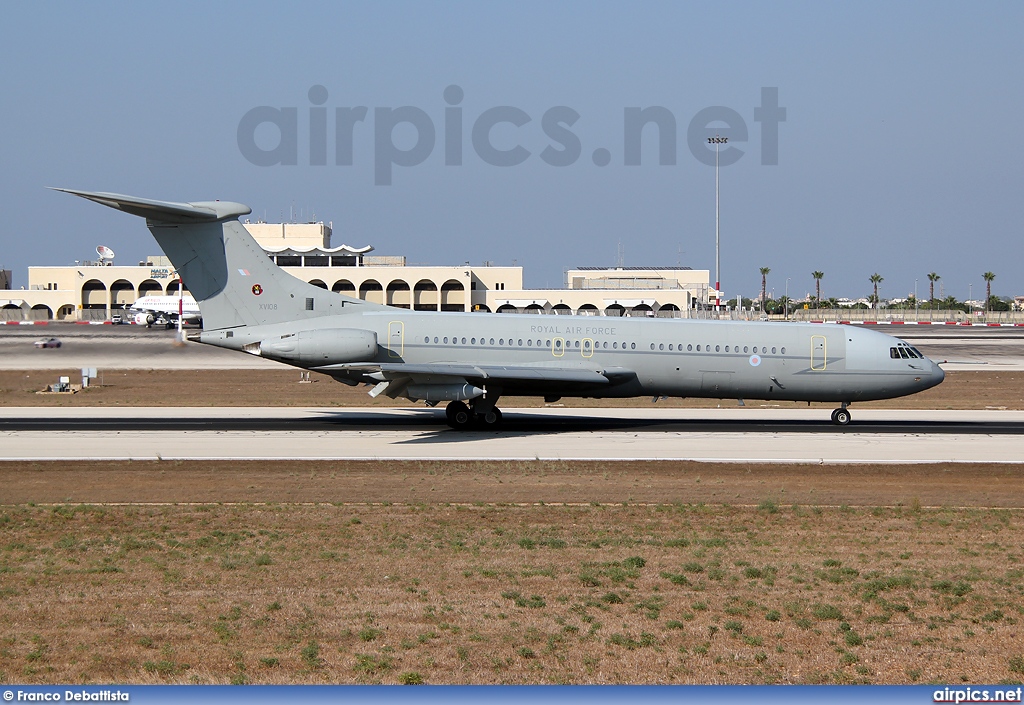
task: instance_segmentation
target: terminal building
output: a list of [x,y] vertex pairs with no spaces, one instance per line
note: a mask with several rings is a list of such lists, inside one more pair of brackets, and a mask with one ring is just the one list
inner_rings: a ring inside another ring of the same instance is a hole
[[[274,262],[295,276],[314,285],[360,299],[413,310],[615,316],[688,317],[696,306],[707,303],[713,292],[709,286],[709,271],[680,267],[582,267],[567,271],[565,289],[524,289],[522,266],[438,266],[408,265],[403,256],[374,256],[372,247],[331,246],[332,227],[323,223],[244,223],[245,227]],[[111,258],[76,262],[72,265],[29,267],[27,288],[12,289],[9,275],[0,292],[0,321],[106,321],[145,295],[177,295],[180,281],[167,258],[160,254],[132,265],[115,264]]]

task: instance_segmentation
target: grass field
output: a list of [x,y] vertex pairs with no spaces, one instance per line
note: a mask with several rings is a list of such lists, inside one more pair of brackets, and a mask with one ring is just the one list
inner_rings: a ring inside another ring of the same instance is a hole
[[400,683],[879,683],[1016,681],[1024,677],[1024,654],[1018,628],[1024,616],[1024,514],[1024,484],[1017,466],[750,466],[689,463],[196,463],[0,463],[0,666],[4,682]]
[[4,682],[133,683],[902,683],[1019,682],[1024,675],[1024,649],[1019,635],[1024,613],[1022,516],[1019,510],[781,506],[767,500],[756,507],[689,505],[305,505],[9,506],[0,511],[0,676]]

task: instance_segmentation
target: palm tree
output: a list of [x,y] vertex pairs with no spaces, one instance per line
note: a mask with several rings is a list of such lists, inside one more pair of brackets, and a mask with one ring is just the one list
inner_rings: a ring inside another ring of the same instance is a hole
[[991,292],[991,283],[997,275],[991,272],[984,272],[983,277],[986,282],[986,304],[985,308],[986,312],[988,311],[990,306]]
[[761,309],[764,313],[766,302],[766,276],[771,272],[770,268],[766,267],[760,267],[759,270],[762,277],[761,300]]
[[930,282],[930,287],[929,302],[930,304],[934,303],[934,290],[935,282],[942,278],[937,273],[933,272],[927,275]]
[[874,292],[873,297],[874,306],[877,310],[879,304],[878,289],[878,284],[884,280],[884,278],[876,272],[868,278],[873,284],[874,288]]
[[816,282],[816,291],[815,308],[818,308],[821,299],[820,294],[820,280],[824,277],[824,273],[820,271],[813,271],[812,276]]

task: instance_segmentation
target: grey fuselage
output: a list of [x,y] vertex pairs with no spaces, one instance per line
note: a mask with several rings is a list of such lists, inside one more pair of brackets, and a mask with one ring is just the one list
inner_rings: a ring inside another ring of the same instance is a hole
[[[296,334],[302,330],[357,329],[374,331],[378,341],[377,355],[369,360],[383,363],[489,365],[587,369],[605,373],[612,382],[592,385],[539,383],[528,380],[496,382],[494,391],[506,395],[606,397],[655,396],[757,399],[848,403],[905,396],[935,386],[945,378],[942,368],[927,358],[892,357],[890,349],[907,344],[883,333],[848,325],[771,322],[742,322],[620,317],[428,312],[389,307],[358,312],[358,303],[343,315],[246,328],[226,337],[226,331],[203,332],[201,342],[238,350],[265,339]],[[343,381],[374,381],[356,375],[331,373]],[[316,364],[284,361],[297,366],[315,368]]]

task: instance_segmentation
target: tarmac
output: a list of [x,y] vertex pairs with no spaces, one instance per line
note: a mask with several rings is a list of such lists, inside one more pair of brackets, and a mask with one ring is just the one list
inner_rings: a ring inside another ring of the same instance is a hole
[[0,445],[7,460],[199,460],[203,459],[272,460],[309,459],[332,460],[681,460],[748,463],[846,464],[851,463],[1024,463],[1024,411],[856,410],[853,424],[840,428],[831,424],[824,410],[708,409],[505,409],[502,431],[460,432],[447,428],[440,409],[148,408],[115,409],[0,408]]

